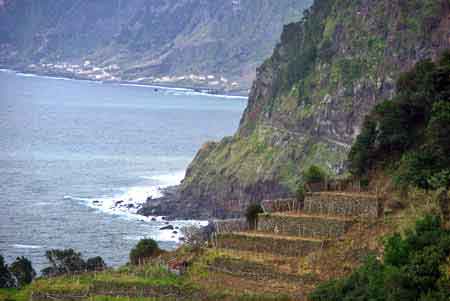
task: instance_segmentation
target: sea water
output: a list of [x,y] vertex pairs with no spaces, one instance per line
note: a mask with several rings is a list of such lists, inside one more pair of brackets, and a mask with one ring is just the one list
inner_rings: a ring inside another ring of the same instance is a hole
[[167,223],[159,216],[154,220],[136,214],[137,208],[149,197],[159,197],[161,187],[179,184],[184,176],[185,169],[203,143],[230,135],[235,131],[247,99],[203,95],[186,89],[170,89],[63,79],[35,76],[0,70],[0,252],[9,262],[22,255],[30,258],[38,271],[46,266],[45,251],[49,249],[73,248],[87,257],[101,255],[111,267],[126,263],[131,248],[142,238],[155,238],[162,248],[173,249],[179,244],[180,228],[191,223],[201,224],[201,221],[177,221],[171,223],[177,230],[159,230]]

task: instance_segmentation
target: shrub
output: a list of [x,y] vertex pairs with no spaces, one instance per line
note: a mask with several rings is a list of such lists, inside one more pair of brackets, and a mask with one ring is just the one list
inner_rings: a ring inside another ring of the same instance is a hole
[[9,269],[16,279],[19,287],[23,287],[25,285],[30,284],[36,275],[36,273],[32,266],[32,265],[31,261],[24,257],[18,257],[11,265]]
[[412,185],[424,189],[431,189],[430,181],[431,177],[438,171],[438,167],[436,167],[436,158],[434,154],[426,150],[421,151],[414,151],[404,154],[396,171],[394,175],[394,181],[397,185],[401,186],[405,186]]
[[206,227],[201,227],[193,225],[181,228],[181,231],[183,234],[185,244],[193,250],[197,251],[206,245],[215,229],[213,224],[209,223]]
[[433,107],[431,117],[426,130],[427,142],[433,149],[438,154],[445,160],[444,164],[448,164],[448,155],[450,151],[450,102],[446,101],[441,101],[434,104]]
[[46,256],[51,266],[46,268],[41,271],[44,276],[53,276],[70,273],[84,271],[86,270],[86,265],[85,261],[81,258],[81,253],[77,252],[72,249],[66,249],[62,250],[56,249],[46,251]]
[[262,207],[258,204],[251,204],[247,207],[246,211],[245,216],[250,228],[251,229],[255,229],[257,228],[258,216],[259,214],[264,212]]
[[349,169],[352,174],[359,176],[363,175],[373,164],[373,159],[374,147],[376,136],[376,124],[370,118],[366,118],[362,128],[362,132],[360,134],[357,138],[350,151],[348,159],[349,163]]
[[15,286],[15,280],[9,270],[7,265],[4,261],[4,259],[2,255],[0,255],[0,288],[11,288]]
[[350,173],[359,177],[368,175],[370,170],[377,169],[383,169],[396,170],[393,174],[395,181],[403,186],[412,186],[426,189],[433,188],[436,183],[431,183],[433,176],[450,169],[450,120],[450,51],[448,51],[436,62],[425,60],[418,63],[412,70],[401,75],[397,83],[397,95],[390,100],[385,101],[376,106],[366,118],[360,134],[353,145],[348,157]]
[[387,239],[385,245],[384,263],[373,257],[369,258],[364,264],[347,278],[336,280],[320,285],[310,296],[310,301],[341,300],[430,300],[450,300],[450,284],[444,267],[448,264],[448,258],[450,254],[450,231],[441,226],[441,219],[437,216],[426,216],[425,218],[417,221],[414,230],[406,233],[405,237],[395,234]]
[[102,257],[98,256],[90,258],[86,261],[86,267],[87,271],[101,271],[107,268],[107,266]]
[[298,185],[296,192],[296,198],[297,202],[303,202],[305,198],[305,191],[304,184],[302,183]]
[[81,253],[77,252],[72,249],[66,249],[62,250],[55,249],[46,251],[46,256],[50,264],[50,266],[40,271],[44,276],[51,277],[65,274],[81,272],[88,271],[101,270],[106,268],[106,265],[102,258],[98,256],[97,257],[89,258],[86,262],[82,257]]
[[312,183],[323,182],[326,178],[326,173],[319,167],[315,165],[313,165],[304,171],[303,175],[305,182]]
[[131,251],[129,255],[130,261],[131,263],[136,265],[139,264],[144,263],[149,260],[160,255],[162,251],[160,249],[156,241],[152,239],[143,239],[138,242],[138,243]]

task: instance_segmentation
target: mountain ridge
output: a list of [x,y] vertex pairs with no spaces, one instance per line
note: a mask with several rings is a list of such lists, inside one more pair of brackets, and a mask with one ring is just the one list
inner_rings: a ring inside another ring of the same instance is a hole
[[[76,69],[78,75],[85,75],[94,68],[93,74],[100,76],[106,74],[101,80],[118,79],[128,81],[132,80],[144,83],[163,83],[173,85],[205,86],[210,88],[247,89],[254,77],[254,69],[269,55],[281,32],[282,24],[299,19],[303,10],[310,4],[310,0],[298,1],[290,0],[274,1],[264,0],[252,1],[248,0],[232,1],[175,0],[157,1],[136,0],[92,1],[83,0],[73,1],[64,0],[56,2],[47,0],[39,1],[16,0],[2,2],[0,13],[0,65],[30,70],[60,72]],[[82,67],[87,60],[91,64],[90,69]],[[53,65],[69,64],[59,70]]]

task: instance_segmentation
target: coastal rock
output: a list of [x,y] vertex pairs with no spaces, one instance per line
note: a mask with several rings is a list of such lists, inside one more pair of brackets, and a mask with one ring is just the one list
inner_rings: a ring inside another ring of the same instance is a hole
[[170,225],[162,227],[161,226],[160,230],[174,230],[174,226]]

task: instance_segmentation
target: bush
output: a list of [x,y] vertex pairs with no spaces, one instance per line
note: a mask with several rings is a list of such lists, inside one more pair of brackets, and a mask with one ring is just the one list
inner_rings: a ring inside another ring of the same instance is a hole
[[181,231],[183,235],[185,244],[193,250],[198,251],[206,245],[210,239],[212,234],[215,230],[213,223],[209,223],[206,227],[201,227],[193,225],[181,228]]
[[352,147],[348,157],[349,165],[349,169],[351,173],[355,175],[360,176],[367,172],[367,170],[371,168],[374,162],[373,161],[374,146],[376,137],[376,123],[367,117],[362,127],[362,131],[356,140]]
[[310,183],[314,183],[321,182],[325,181],[326,177],[326,173],[319,167],[315,165],[313,165],[304,171],[303,175],[305,182]]
[[107,266],[102,257],[98,256],[97,257],[93,257],[88,259],[86,262],[86,267],[87,271],[101,271],[107,268]]
[[4,261],[4,259],[2,255],[0,255],[0,288],[10,288],[15,287],[15,280],[9,270],[7,265]]
[[404,154],[396,171],[394,175],[394,181],[397,185],[406,187],[404,186],[412,185],[424,189],[431,189],[430,181],[431,177],[436,173],[437,173],[439,168],[436,165],[436,159],[435,154],[425,150],[420,151],[415,151]]
[[303,202],[305,198],[305,190],[303,182],[302,184],[298,185],[296,192],[296,198],[297,202]]
[[81,258],[81,253],[76,252],[72,249],[66,249],[62,250],[56,249],[46,251],[46,256],[51,266],[41,271],[44,276],[55,276],[70,273],[84,271],[86,270],[86,265],[85,261]]
[[162,252],[159,247],[156,241],[152,239],[143,239],[138,242],[138,243],[131,251],[129,256],[130,260],[131,263],[136,265],[144,263],[155,257],[159,256]]
[[82,258],[81,253],[77,252],[72,249],[66,249],[62,250],[55,249],[46,251],[46,256],[50,264],[50,267],[44,268],[41,272],[44,276],[51,277],[66,274],[88,271],[92,271],[98,269],[102,269],[106,268],[106,265],[101,257],[96,257],[90,258],[87,262]]
[[431,117],[426,130],[427,141],[429,145],[434,149],[432,150],[441,156],[446,162],[443,163],[447,165],[449,160],[448,155],[450,152],[450,101],[441,101],[434,104],[433,107]]
[[255,229],[257,228],[258,216],[259,214],[264,212],[262,207],[258,204],[251,204],[247,207],[246,211],[245,216],[250,228],[251,229]]
[[384,263],[373,257],[369,258],[361,267],[346,278],[332,281],[321,285],[308,297],[311,301],[356,300],[437,300],[450,300],[450,283],[444,267],[448,266],[448,260],[450,253],[450,231],[441,226],[441,219],[437,216],[428,216],[423,219],[417,221],[414,231],[408,231],[404,238],[397,233],[386,240],[385,246]]
[[[450,51],[448,51],[436,62],[425,60],[420,62],[409,72],[402,74],[397,82],[397,95],[393,99],[385,101],[376,106],[366,118],[360,134],[353,145],[348,157],[350,173],[359,177],[368,175],[370,170],[377,169],[385,169],[396,170],[393,174],[397,183],[407,186],[411,186],[428,189],[435,185],[429,182],[434,175],[450,169],[450,118]],[[401,165],[397,164],[401,159]]]
[[28,284],[30,284],[36,275],[36,273],[32,266],[32,262],[24,257],[18,257],[11,265],[9,269],[16,279],[19,287],[22,287]]

